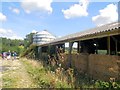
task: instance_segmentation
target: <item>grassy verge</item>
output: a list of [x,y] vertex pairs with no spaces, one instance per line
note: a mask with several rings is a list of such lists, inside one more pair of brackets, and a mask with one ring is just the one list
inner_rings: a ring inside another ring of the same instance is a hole
[[20,64],[22,63],[18,60],[14,61],[10,60],[8,61],[9,60],[4,60],[2,64],[3,69],[2,76],[2,88],[31,88],[35,87],[31,80],[31,79],[26,71],[26,70],[23,64]]
[[13,78],[10,77],[10,76],[6,74],[5,77],[4,75],[2,79],[3,81],[2,85],[4,85],[1,87],[6,88],[16,88],[16,85],[15,85],[18,80],[19,79]]
[[44,67],[43,68],[43,64],[39,61],[32,60],[22,59],[21,59],[22,63],[24,64],[27,71],[33,80],[33,82],[37,85],[36,88],[71,88],[71,85],[68,85],[67,81],[63,80],[65,81],[59,79],[59,78],[54,72],[50,71]]

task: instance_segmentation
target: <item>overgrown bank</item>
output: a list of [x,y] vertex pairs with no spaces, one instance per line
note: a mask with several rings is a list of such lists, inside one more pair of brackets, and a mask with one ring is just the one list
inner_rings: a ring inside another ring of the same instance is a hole
[[108,89],[112,90],[113,89],[117,89],[119,90],[120,86],[120,82],[116,82],[113,80],[112,80],[109,82],[98,80],[92,80],[87,77],[87,74],[86,76],[78,74],[79,73],[76,73],[74,69],[70,68],[66,70],[65,70],[59,66],[53,67],[49,65],[48,65],[41,61],[22,59],[22,61],[25,66],[27,71],[33,80],[36,85],[37,85],[36,88],[97,88]]
[[86,76],[77,74],[74,69],[70,68],[66,70],[62,69],[61,66],[56,67],[52,67],[49,65],[44,64],[42,61],[39,61],[31,59],[21,58],[20,60],[16,60],[14,61],[10,60],[6,60],[2,61],[3,72],[2,73],[2,88],[63,88],[61,89],[70,88],[80,88],[84,89],[89,88],[97,88],[113,90],[113,89],[118,90],[120,89],[120,82],[116,82],[113,80],[112,80],[109,82],[102,81],[98,80],[91,80]]
[[49,67],[46,68],[44,67],[42,62],[33,60],[22,59],[21,61],[22,61],[25,66],[26,69],[29,74],[33,80],[34,83],[37,84],[36,88],[69,88],[73,87],[69,84],[67,82],[65,78],[63,79],[59,78],[62,76],[55,74],[55,72],[49,70]]
[[[36,83],[38,84],[38,87],[55,88],[66,88],[64,87],[69,88],[103,88],[112,89],[114,88],[119,89],[120,87],[120,82],[118,81],[116,82],[112,77],[110,81],[94,80],[93,78],[89,78],[89,75],[85,73],[86,74],[80,74],[77,69],[73,66],[70,69],[68,65],[68,64],[63,62],[65,58],[63,55],[63,53],[52,54],[52,55],[49,53],[43,53],[41,54],[41,58],[39,57],[35,58],[34,56],[37,56],[37,47],[31,45],[29,49],[27,50],[23,56],[25,56],[30,59],[31,58],[37,60],[28,60],[22,61],[25,63],[23,64],[28,64],[26,68],[27,68],[29,74],[31,75],[35,82]],[[34,63],[41,64],[37,66],[33,64],[33,67],[31,63]],[[49,77],[51,76],[54,77],[53,79],[48,78]],[[46,76],[48,79],[44,79]],[[56,59],[59,58],[59,60]],[[42,65],[42,70],[41,68]],[[69,62],[68,60],[67,62]],[[63,83],[64,81],[64,85]],[[41,67],[38,67],[39,66]]]

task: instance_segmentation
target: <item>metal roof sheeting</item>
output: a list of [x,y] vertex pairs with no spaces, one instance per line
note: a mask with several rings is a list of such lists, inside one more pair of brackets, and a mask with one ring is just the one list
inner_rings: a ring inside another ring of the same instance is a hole
[[[74,39],[79,38],[85,37],[86,35],[86,37],[91,35],[95,35],[106,32],[110,32],[116,30],[118,30],[120,27],[120,22],[116,22],[112,23],[100,26],[87,30],[80,32],[79,32],[72,34],[64,36],[65,37],[58,38],[48,43],[44,44],[45,45],[59,42],[63,42]],[[119,31],[118,33],[120,33]]]

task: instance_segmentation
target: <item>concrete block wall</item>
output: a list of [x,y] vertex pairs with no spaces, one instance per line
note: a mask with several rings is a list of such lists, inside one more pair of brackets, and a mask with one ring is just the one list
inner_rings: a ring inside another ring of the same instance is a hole
[[88,64],[87,66],[88,60],[88,55],[84,54],[79,54],[81,55],[77,54],[73,54],[71,60],[72,58],[72,66],[76,68],[79,73],[87,73],[87,72]]
[[[120,57],[118,56],[109,55],[105,55],[91,54],[92,55],[84,54],[72,54],[70,58],[71,62],[73,68],[76,68],[79,73],[84,73],[89,74],[90,77],[94,79],[98,79],[107,81],[111,78],[116,78],[116,80],[120,80]],[[69,59],[69,55],[64,55],[64,59],[63,63],[62,63],[64,67],[67,65],[68,65]]]
[[107,81],[111,78],[116,78],[118,81],[119,77],[119,73],[120,73],[119,71],[120,67],[118,65],[118,63],[117,63],[120,57],[116,56],[108,55],[104,55],[90,54],[88,60],[89,58],[89,66],[88,70],[89,68],[88,72],[90,75],[91,76],[95,79],[106,80]]

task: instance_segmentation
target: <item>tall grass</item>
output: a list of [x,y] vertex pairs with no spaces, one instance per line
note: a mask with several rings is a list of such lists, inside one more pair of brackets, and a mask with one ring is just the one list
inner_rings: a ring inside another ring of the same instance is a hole
[[31,60],[23,59],[21,60],[25,66],[27,71],[33,80],[33,82],[37,85],[36,88],[69,88],[73,87],[69,84],[68,84],[66,80],[60,78],[62,74],[57,75],[54,71],[50,71],[49,66],[47,68],[43,67],[43,63],[39,61]]
[[22,59],[22,61],[25,66],[27,70],[27,71],[33,80],[33,82],[37,85],[36,88],[63,88],[61,89],[70,88],[104,88],[102,89],[106,88],[110,89],[119,88],[120,88],[120,83],[118,82],[108,82],[97,80],[93,80],[87,77],[89,76],[85,75],[82,75],[78,73],[77,72],[75,69],[69,68],[66,70],[65,70],[60,66],[62,65],[58,66],[55,64],[45,64],[45,62],[32,60]]

